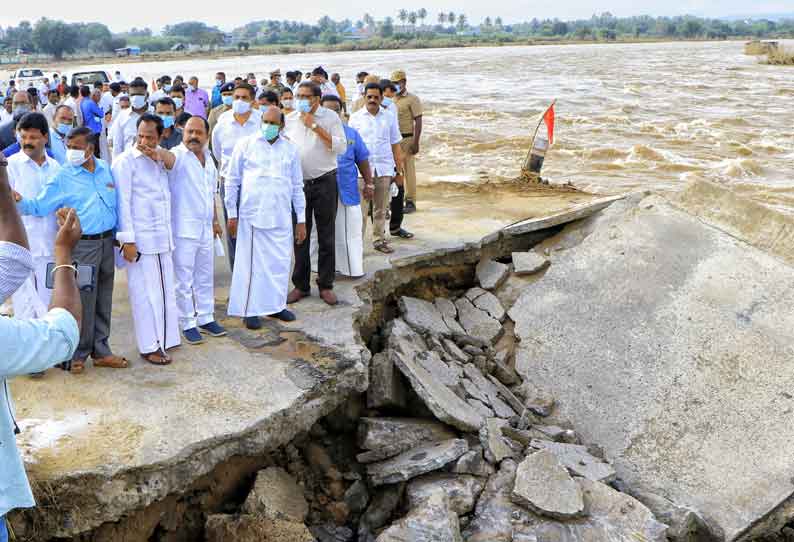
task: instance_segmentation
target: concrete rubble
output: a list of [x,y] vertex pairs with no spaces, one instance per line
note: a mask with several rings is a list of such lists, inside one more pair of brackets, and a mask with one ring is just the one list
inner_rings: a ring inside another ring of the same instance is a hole
[[584,515],[584,503],[581,488],[554,454],[546,451],[540,451],[528,455],[518,466],[512,496],[514,502],[544,516],[563,520],[578,517]]

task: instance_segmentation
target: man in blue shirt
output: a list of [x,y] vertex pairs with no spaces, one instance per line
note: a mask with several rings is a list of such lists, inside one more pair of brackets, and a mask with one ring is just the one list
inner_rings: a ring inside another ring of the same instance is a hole
[[[343,122],[346,139],[346,151],[337,157],[337,179],[339,202],[337,209],[335,228],[335,248],[336,270],[343,275],[353,277],[364,276],[363,261],[363,238],[366,230],[364,217],[362,215],[358,176],[359,171],[364,180],[363,191],[364,199],[371,199],[374,194],[374,188],[369,161],[369,152],[363,140],[357,131]],[[342,102],[337,96],[327,95],[322,98],[322,106],[337,113],[341,118]]]
[[74,121],[74,112],[68,105],[61,105],[56,108],[52,125],[50,129],[49,144],[52,156],[60,165],[64,165],[66,161],[66,137],[73,127]]
[[[2,486],[0,493],[0,541],[6,541],[8,537],[4,516],[13,509],[32,507],[35,503],[15,441],[15,434],[20,432],[15,421],[6,378],[42,371],[72,356],[77,344],[82,311],[72,263],[72,251],[81,234],[79,222],[73,210],[63,210],[58,218],[63,221],[55,240],[54,288],[50,310],[43,319],[23,320],[0,317],[0,479]],[[18,289],[31,273],[33,262],[24,228],[13,203],[12,193],[6,172],[6,160],[0,157],[0,301],[5,300]]]
[[226,80],[226,76],[224,72],[216,72],[216,83],[212,91],[211,104],[210,109],[217,107],[223,103],[222,98],[221,88],[225,85]]
[[96,89],[92,92],[88,86],[82,86],[80,89],[80,94],[82,98],[80,102],[80,108],[83,119],[83,125],[92,131],[94,139],[93,143],[95,155],[99,159],[99,137],[102,130],[102,123],[104,116],[104,112],[98,104],[101,97],[101,91]]
[[91,291],[80,291],[84,309],[80,343],[71,365],[71,372],[78,374],[84,370],[85,362],[89,355],[93,358],[95,367],[127,368],[127,360],[112,354],[108,341],[110,330],[113,286],[115,267],[113,241],[117,224],[117,199],[115,183],[108,165],[94,156],[94,140],[91,130],[85,126],[72,130],[67,137],[67,161],[59,172],[47,182],[35,199],[18,199],[18,209],[22,215],[46,216],[63,207],[74,208],[82,224],[83,234],[74,251],[75,261],[96,266],[96,287]]

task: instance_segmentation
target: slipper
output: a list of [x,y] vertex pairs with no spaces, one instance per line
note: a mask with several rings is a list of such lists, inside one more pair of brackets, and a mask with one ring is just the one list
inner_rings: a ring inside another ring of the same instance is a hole
[[126,368],[129,366],[128,360],[123,357],[114,355],[111,355],[99,358],[94,358],[94,367],[102,367],[119,369]]
[[68,371],[72,374],[82,374],[85,369],[85,360],[79,359],[75,359],[71,361]]
[[387,254],[392,254],[395,250],[387,244],[389,243],[382,241],[374,244],[374,249],[382,253]]
[[141,357],[150,364],[162,366],[169,365],[172,361],[168,355],[161,351],[158,351],[147,354],[142,354]]

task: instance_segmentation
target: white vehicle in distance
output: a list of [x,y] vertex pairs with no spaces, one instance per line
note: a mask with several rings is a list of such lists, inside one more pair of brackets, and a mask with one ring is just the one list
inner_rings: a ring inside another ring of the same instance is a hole
[[92,86],[95,82],[108,83],[112,81],[109,72],[100,70],[96,71],[87,71],[75,72],[66,78],[70,86],[75,86],[80,82],[84,85]]
[[17,89],[26,89],[30,87],[34,87],[38,89],[42,84],[45,78],[47,77],[41,69],[35,68],[22,68],[12,72],[9,81],[14,80]]

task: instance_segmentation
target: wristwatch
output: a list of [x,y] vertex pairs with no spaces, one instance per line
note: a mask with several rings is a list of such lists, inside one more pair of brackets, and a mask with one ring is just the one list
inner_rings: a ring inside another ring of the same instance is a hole
[[311,130],[315,131],[318,127],[318,125],[315,121],[311,126]]

